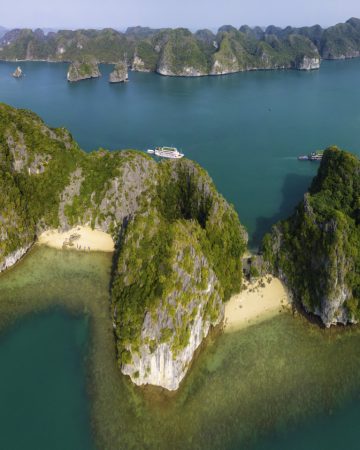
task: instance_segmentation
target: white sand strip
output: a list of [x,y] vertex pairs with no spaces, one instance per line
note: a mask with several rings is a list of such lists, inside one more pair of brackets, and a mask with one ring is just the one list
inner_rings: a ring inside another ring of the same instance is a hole
[[232,332],[267,319],[290,307],[288,296],[285,288],[279,279],[268,275],[251,283],[245,283],[246,289],[232,297],[225,305],[225,332]]
[[86,226],[77,226],[74,228],[65,232],[60,232],[54,229],[49,230],[41,234],[38,239],[38,243],[44,245],[59,249],[68,248],[81,251],[93,251],[114,252],[114,242],[111,235],[99,230],[94,230],[90,227]]

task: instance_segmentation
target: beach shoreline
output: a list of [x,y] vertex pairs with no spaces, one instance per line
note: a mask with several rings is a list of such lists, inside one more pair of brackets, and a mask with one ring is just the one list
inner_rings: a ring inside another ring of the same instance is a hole
[[93,229],[88,226],[77,226],[65,232],[60,232],[55,229],[51,229],[44,232],[38,237],[37,243],[40,245],[44,245],[58,249],[71,249],[79,251],[92,251],[113,252],[115,247],[114,242],[111,235],[100,230]]
[[284,311],[290,310],[291,306],[289,297],[285,287],[279,279],[270,275],[266,275],[251,282],[245,282],[243,290],[240,293],[233,295],[225,305],[224,332],[234,332],[260,322],[268,319]]

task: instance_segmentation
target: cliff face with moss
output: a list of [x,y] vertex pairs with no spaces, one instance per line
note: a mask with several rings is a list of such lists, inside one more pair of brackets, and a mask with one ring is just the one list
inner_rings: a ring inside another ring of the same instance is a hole
[[155,384],[171,390],[177,389],[191,363],[194,353],[208,333],[211,327],[220,323],[223,318],[224,308],[223,301],[233,293],[240,290],[242,274],[241,258],[246,246],[246,234],[233,210],[218,193],[208,176],[200,167],[188,160],[159,163],[155,195],[142,213],[137,215],[128,226],[123,237],[112,294],[113,311],[119,363],[124,373],[129,375],[136,384]]
[[101,74],[97,63],[94,58],[87,57],[80,60],[75,61],[70,64],[67,75],[67,80],[70,82],[75,82],[88,79],[101,77]]
[[270,267],[286,284],[295,298],[308,312],[318,315],[326,326],[338,323],[346,324],[358,322],[360,314],[360,162],[356,156],[333,147],[326,150],[317,175],[304,199],[290,218],[275,225],[271,233],[264,238],[264,258]]
[[247,236],[235,212],[217,191],[207,173],[195,163],[187,160],[156,162],[145,153],[133,151],[109,152],[101,149],[91,153],[85,153],[80,149],[67,130],[50,128],[34,113],[0,104],[0,271],[10,267],[31,247],[39,233],[49,228],[68,229],[76,225],[87,225],[111,233],[117,244],[114,260],[111,301],[119,367],[137,384],[153,384],[175,390],[186,373],[195,352],[211,328],[223,320],[224,302],[232,293],[240,290],[242,272],[241,257],[245,249]]
[[114,67],[113,71],[110,73],[109,78],[109,82],[112,83],[123,83],[127,81],[128,81],[128,70],[126,62],[122,61],[119,61]]
[[117,152],[109,152],[101,150],[87,154],[80,149],[66,129],[51,129],[37,116],[29,111],[19,110],[0,103],[0,185],[1,189],[0,202],[0,270],[14,263],[34,242],[38,233],[48,228],[68,229],[78,224],[86,224],[110,233],[117,239],[117,232],[127,218],[137,210],[150,187],[152,175],[156,172],[156,163],[149,157],[143,153],[133,151]]

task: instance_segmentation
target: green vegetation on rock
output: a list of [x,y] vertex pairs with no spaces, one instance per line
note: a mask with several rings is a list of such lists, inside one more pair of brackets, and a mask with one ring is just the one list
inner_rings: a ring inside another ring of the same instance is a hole
[[145,154],[133,151],[111,152],[101,150],[88,154],[83,152],[65,129],[51,129],[35,114],[25,110],[19,110],[0,104],[0,160],[1,164],[0,179],[1,189],[0,200],[1,204],[0,225],[0,267],[4,262],[5,258],[17,249],[30,245],[41,230],[54,227],[64,229],[77,224],[88,224],[112,233],[116,236],[116,230],[122,225],[124,218],[137,208],[141,194],[148,189],[147,177],[151,176],[151,171],[156,169],[156,164]]
[[130,222],[120,244],[120,253],[112,291],[112,298],[120,364],[130,364],[129,354],[144,353],[144,345],[150,355],[162,343],[168,342],[174,357],[187,346],[196,320],[215,325],[222,319],[223,309],[222,302],[240,290],[242,277],[241,256],[245,250],[247,237],[234,211],[217,192],[207,173],[192,161],[177,161],[164,161],[159,164],[155,195],[145,209]]
[[67,76],[68,81],[74,82],[91,78],[96,78],[102,76],[99,70],[98,65],[95,59],[90,57],[83,57],[80,61],[76,61],[70,64]]
[[298,302],[308,311],[320,316],[325,325],[358,321],[360,316],[360,161],[356,156],[333,147],[326,150],[317,175],[304,199],[290,218],[275,225],[271,233],[265,236],[263,244],[264,258],[274,272],[284,280]]
[[118,245],[114,257],[114,268],[111,298],[120,367],[138,383],[153,382],[154,370],[148,364],[150,356],[166,350],[167,364],[174,365],[172,379],[154,382],[170,389],[176,389],[186,371],[194,352],[210,329],[222,321],[224,309],[223,301],[240,289],[242,273],[241,258],[246,246],[247,236],[234,210],[216,190],[208,174],[195,163],[184,159],[180,161],[164,161],[158,164],[147,154],[131,150],[110,152],[100,149],[91,153],[83,152],[65,129],[51,129],[34,113],[0,104],[0,271],[14,264],[34,242],[41,232],[50,228],[68,229],[77,225],[87,225],[111,233]]

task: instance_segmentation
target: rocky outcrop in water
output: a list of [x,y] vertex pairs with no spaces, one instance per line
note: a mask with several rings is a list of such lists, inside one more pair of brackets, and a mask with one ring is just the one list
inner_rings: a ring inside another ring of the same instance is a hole
[[97,78],[101,76],[98,65],[95,59],[91,58],[87,58],[80,61],[76,61],[70,64],[67,75],[67,80],[70,82],[77,82],[83,80],[94,78]]
[[[173,260],[169,265],[169,273],[170,279],[157,304],[144,310],[144,316],[138,341],[132,341],[125,344],[121,357],[122,364],[121,369],[123,373],[130,376],[133,382],[139,385],[150,384],[163,387],[169,390],[176,390],[187,372],[196,350],[208,334],[210,328],[216,326],[223,320],[224,310],[219,281],[195,239],[189,239],[188,234],[190,230],[182,224],[178,224],[173,230],[176,235],[171,244],[171,249],[174,253]],[[121,257],[120,261],[125,263],[123,269],[129,270],[124,259],[130,257],[129,253]],[[127,239],[133,239],[133,234],[128,234]],[[128,277],[124,270],[123,277]],[[139,274],[140,281],[143,274]]]
[[234,211],[216,191],[207,174],[191,161],[162,162],[159,167],[156,195],[141,213],[129,221],[120,245],[120,252],[112,290],[112,299],[119,364],[123,373],[129,375],[135,384],[153,384],[171,390],[177,389],[188,370],[196,350],[211,329],[222,321],[224,312],[223,301],[236,291],[240,290],[242,273],[241,256],[246,246],[247,236],[240,224]]
[[264,237],[264,259],[277,276],[283,280],[291,292],[296,302],[307,311],[320,317],[325,326],[359,322],[360,316],[360,163],[357,157],[334,147],[325,151],[318,174],[315,178],[308,192],[292,217],[274,226],[271,234]]
[[13,77],[16,78],[20,78],[24,75],[23,74],[22,70],[20,66],[19,65],[15,71],[14,70]]
[[109,80],[110,83],[122,83],[128,81],[128,70],[126,62],[120,62],[115,65],[114,70],[110,73]]
[[208,174],[195,163],[187,160],[156,162],[144,152],[128,151],[108,152],[104,150],[88,153],[82,152],[65,129],[49,129],[36,114],[0,104],[0,193],[0,272],[19,260],[36,240],[38,234],[50,228],[66,230],[77,225],[87,225],[111,233],[118,246],[114,256],[114,266],[111,294],[111,309],[113,316],[119,366],[136,384],[154,384],[172,390],[176,389],[187,372],[196,350],[212,328],[222,321],[224,312],[223,302],[234,292],[240,290],[242,274],[241,258],[246,246],[247,236],[234,210],[216,190]]

